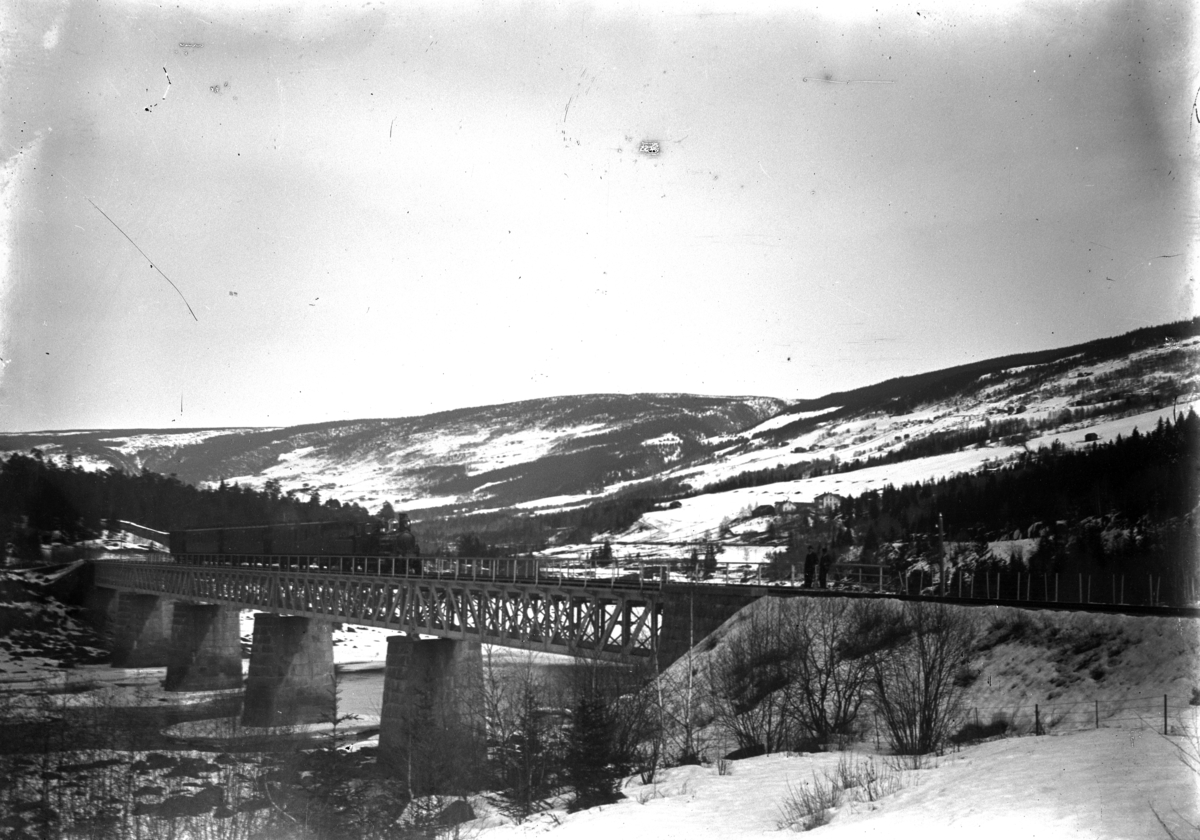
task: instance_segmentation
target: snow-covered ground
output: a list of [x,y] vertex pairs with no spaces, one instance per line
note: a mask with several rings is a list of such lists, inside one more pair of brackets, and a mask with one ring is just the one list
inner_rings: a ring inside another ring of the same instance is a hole
[[[1178,759],[1177,749],[1188,742],[1176,735],[1169,739],[1149,730],[1102,729],[1066,735],[1004,739],[970,747],[934,760],[929,768],[902,773],[900,790],[875,802],[844,802],[813,836],[835,840],[857,838],[979,839],[1013,840],[1017,838],[1159,840],[1167,836],[1155,819],[1155,810],[1176,830],[1200,820],[1196,775]],[[837,753],[765,756],[731,762],[728,775],[720,775],[717,767],[691,766],[668,769],[653,785],[629,784],[622,802],[573,814],[556,811],[514,826],[492,815],[466,827],[491,840],[540,837],[562,840],[625,837],[691,840],[728,840],[779,837],[781,808],[790,790],[832,772],[841,756]]]
[[[987,724],[1000,713],[1010,722],[1009,733],[1032,733],[1035,704],[1050,735],[1009,737],[949,752],[919,770],[899,770],[900,790],[871,803],[851,792],[814,837],[847,838],[1107,838],[1131,840],[1168,837],[1154,817],[1155,810],[1176,832],[1200,821],[1200,705],[1193,705],[1200,682],[1200,641],[1196,620],[979,607],[962,609],[977,620],[981,636],[970,666],[975,678],[963,697],[964,708]],[[516,826],[491,813],[472,824],[485,838],[587,838],[620,836],[725,840],[777,836],[788,791],[825,778],[847,754],[833,752],[759,757],[730,762],[726,776],[715,765],[672,768],[648,786],[635,777],[624,786],[624,801],[571,815],[560,809]],[[668,672],[706,671],[706,658],[718,655],[726,640],[752,626],[735,617],[696,647],[690,660],[678,660]],[[888,763],[870,737],[847,756],[852,763],[871,760],[881,769]],[[1169,737],[1161,734],[1163,695],[1169,697]],[[768,609],[764,600],[746,610]]]

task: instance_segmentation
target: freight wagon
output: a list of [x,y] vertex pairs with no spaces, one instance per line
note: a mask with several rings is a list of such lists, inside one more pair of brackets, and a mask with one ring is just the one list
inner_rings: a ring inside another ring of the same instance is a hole
[[395,523],[357,522],[339,522],[335,521],[278,525],[180,530],[170,532],[170,551],[175,556],[192,555],[374,556],[405,557],[419,557],[419,546],[410,530],[395,527]]

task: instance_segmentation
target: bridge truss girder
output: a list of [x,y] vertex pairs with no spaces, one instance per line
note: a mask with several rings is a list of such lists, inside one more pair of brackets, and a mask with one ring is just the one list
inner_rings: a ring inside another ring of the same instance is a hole
[[95,586],[165,596],[188,601],[227,604],[260,611],[392,629],[397,631],[570,655],[582,654],[608,660],[652,656],[657,649],[661,628],[662,602],[659,590],[601,588],[549,583],[480,581],[411,577],[367,576],[359,574],[152,563],[95,562]]

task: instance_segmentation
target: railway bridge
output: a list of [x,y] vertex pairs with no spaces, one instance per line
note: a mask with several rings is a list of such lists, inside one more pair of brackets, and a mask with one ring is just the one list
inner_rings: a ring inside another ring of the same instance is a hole
[[[328,720],[335,690],[332,648],[332,624],[349,623],[396,630],[388,643],[380,732],[380,753],[401,763],[410,734],[430,721],[412,717],[414,707],[437,710],[436,725],[451,727],[480,700],[483,673],[481,646],[487,644],[613,661],[651,661],[663,669],[743,607],[763,595],[875,597],[1062,610],[1197,616],[1197,608],[1163,603],[1160,580],[1116,576],[956,574],[936,587],[908,578],[885,579],[882,567],[839,567],[847,587],[818,591],[787,585],[669,583],[646,566],[606,570],[607,577],[595,578],[592,570],[563,568],[535,558],[411,559],[382,556],[155,554],[140,560],[94,560],[90,609],[112,638],[114,665],[128,667],[167,666],[165,688],[177,691],[244,689],[242,724],[259,728]],[[244,681],[238,618],[240,609],[256,610],[248,673]],[[1193,605],[1194,581],[1183,590]]]
[[538,561],[523,559],[469,559],[422,561],[417,575],[404,561],[387,557],[156,555],[146,560],[95,560],[90,609],[112,638],[114,665],[122,667],[167,666],[165,687],[176,692],[227,689],[243,687],[238,614],[241,609],[256,609],[242,717],[245,726],[277,726],[326,720],[333,702],[332,624],[348,623],[396,630],[388,640],[380,740],[381,753],[402,748],[411,719],[406,712],[421,698],[451,715],[476,691],[482,676],[481,645],[485,644],[616,661],[652,660],[664,668],[749,602],[766,593],[766,587],[672,585],[639,573],[600,579],[546,572]]

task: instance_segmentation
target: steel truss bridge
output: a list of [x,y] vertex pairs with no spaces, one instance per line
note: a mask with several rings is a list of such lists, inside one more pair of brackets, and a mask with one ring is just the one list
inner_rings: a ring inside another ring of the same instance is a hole
[[596,578],[597,569],[550,567],[544,558],[475,559],[240,555],[152,555],[142,560],[95,559],[94,586],[195,602],[223,604],[266,612],[386,628],[394,631],[555,653],[624,661],[655,656],[664,667],[752,600],[764,595],[874,598],[1096,612],[1200,617],[1198,607],[1162,604],[1153,577],[1138,586],[1115,575],[1093,579],[1083,576],[977,575],[954,577],[942,594],[908,578],[887,580],[878,567],[855,569],[842,563],[844,576],[836,588],[814,590],[784,583],[767,585],[666,583],[661,564],[605,568],[606,577]]
[[619,660],[652,656],[658,649],[665,595],[656,581],[601,581],[541,574],[536,561],[503,560],[423,562],[414,571],[403,558],[363,557],[289,557],[186,555],[158,555],[146,561],[95,560],[94,586],[118,590],[389,629],[404,632],[556,653]]

